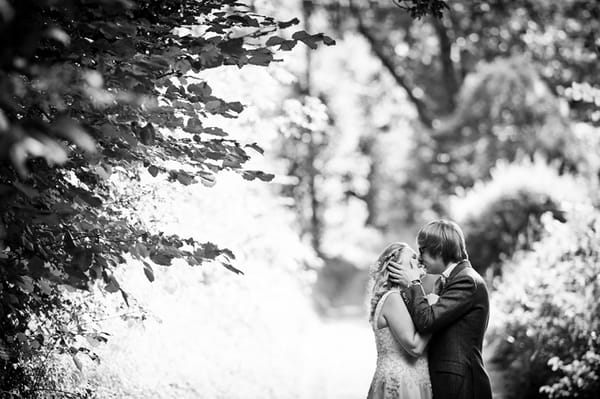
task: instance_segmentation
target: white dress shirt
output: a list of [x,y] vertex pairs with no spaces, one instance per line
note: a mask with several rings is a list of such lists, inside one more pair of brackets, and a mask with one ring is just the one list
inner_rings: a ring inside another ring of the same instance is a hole
[[451,273],[454,269],[460,262],[455,262],[457,263],[453,263],[448,266],[447,267],[442,273],[443,276],[447,279],[448,279]]

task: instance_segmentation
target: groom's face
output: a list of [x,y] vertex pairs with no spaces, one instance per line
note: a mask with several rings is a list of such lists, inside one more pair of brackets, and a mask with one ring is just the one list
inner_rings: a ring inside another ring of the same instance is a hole
[[445,266],[442,260],[441,256],[434,256],[425,248],[420,248],[419,251],[420,259],[419,257],[420,263],[424,265],[427,273],[432,274],[441,274],[445,270]]

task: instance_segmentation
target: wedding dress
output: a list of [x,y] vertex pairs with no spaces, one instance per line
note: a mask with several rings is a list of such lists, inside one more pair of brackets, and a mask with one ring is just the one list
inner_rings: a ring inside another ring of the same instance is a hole
[[386,299],[393,291],[389,291],[381,297],[376,307],[372,323],[376,341],[377,357],[376,370],[368,394],[368,399],[432,399],[432,391],[428,367],[427,354],[423,354],[417,358],[406,352],[395,339],[389,327],[377,328],[377,322]]

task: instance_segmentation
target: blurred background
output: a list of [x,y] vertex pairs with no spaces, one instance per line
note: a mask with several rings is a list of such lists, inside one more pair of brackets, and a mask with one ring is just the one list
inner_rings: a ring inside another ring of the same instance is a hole
[[99,290],[65,293],[73,303],[82,303],[109,340],[94,347],[100,363],[81,357],[75,368],[71,357],[56,356],[51,366],[66,390],[87,389],[102,398],[307,398],[356,399],[365,397],[375,368],[375,346],[366,311],[368,269],[389,242],[404,241],[414,247],[418,228],[432,218],[445,217],[457,221],[464,230],[471,262],[488,283],[492,306],[484,353],[496,398],[597,398],[600,393],[599,305],[600,229],[597,194],[600,163],[599,5],[593,1],[450,1],[442,19],[426,16],[415,20],[391,1],[307,0],[250,1],[258,12],[284,20],[298,17],[304,30],[323,32],[336,40],[336,45],[312,50],[300,45],[269,66],[226,66],[200,72],[199,77],[210,84],[215,95],[228,101],[241,100],[246,108],[236,120],[213,116],[212,122],[241,140],[255,140],[265,151],[248,162],[256,168],[275,174],[273,182],[249,182],[232,173],[223,172],[214,187],[173,185],[144,171],[139,182],[121,182],[122,191],[143,192],[130,209],[155,230],[215,243],[234,252],[239,276],[214,263],[192,268],[183,262],[154,268],[155,281],[149,283],[138,260],[129,257],[116,274],[131,303]]

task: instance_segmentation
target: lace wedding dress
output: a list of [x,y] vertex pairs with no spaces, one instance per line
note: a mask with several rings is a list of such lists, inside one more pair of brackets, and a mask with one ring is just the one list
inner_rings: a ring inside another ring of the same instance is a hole
[[377,322],[386,299],[393,291],[389,291],[382,296],[376,307],[372,323],[376,341],[377,355],[377,361],[376,370],[368,394],[368,399],[432,399],[432,393],[426,353],[417,358],[413,357],[401,347],[392,334],[391,330],[387,327],[377,329]]

